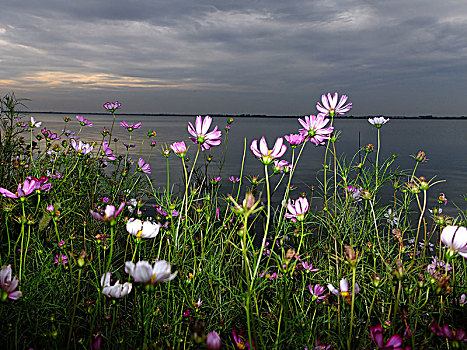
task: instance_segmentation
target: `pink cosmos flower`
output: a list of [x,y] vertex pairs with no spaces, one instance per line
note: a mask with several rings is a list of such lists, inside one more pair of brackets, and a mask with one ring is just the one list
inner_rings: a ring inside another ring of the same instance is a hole
[[151,174],[151,169],[149,163],[145,163],[143,159],[141,158],[139,158],[138,163],[138,170],[139,170],[146,174]]
[[211,184],[216,184],[220,182],[221,181],[221,177],[215,177],[210,180]]
[[128,260],[125,264],[125,272],[131,275],[135,282],[139,282],[144,284],[153,286],[158,283],[165,282],[173,280],[176,276],[178,272],[171,274],[171,265],[164,260],[155,262],[154,268],[148,261],[140,261],[136,263],[136,264]]
[[127,123],[124,119],[120,124],[121,126],[125,128],[130,132],[134,131],[133,130],[141,128],[142,124],[141,122],[135,123],[130,124],[132,125],[127,124]]
[[17,290],[19,283],[18,277],[16,275],[12,280],[11,264],[3,267],[0,271],[0,287],[2,290],[1,301],[6,301],[7,298],[11,300],[17,300],[23,296],[22,292]]
[[306,137],[304,135],[300,134],[290,134],[284,136],[287,141],[292,148],[295,148],[300,145],[304,142]]
[[345,112],[349,111],[352,107],[352,103],[348,103],[347,105],[344,105],[348,98],[346,95],[342,95],[338,104],[338,94],[336,91],[332,97],[330,93],[322,95],[321,99],[322,105],[318,102],[316,106],[320,113],[322,113],[327,116],[343,115]]
[[114,155],[112,150],[109,148],[109,144],[108,141],[103,141],[102,147],[103,151],[102,150],[102,155],[107,157],[110,160],[116,160],[116,156]]
[[90,210],[90,212],[93,218],[107,222],[111,222],[116,219],[116,218],[122,211],[125,205],[125,202],[122,202],[119,208],[117,210],[114,205],[107,205],[104,211],[104,216],[99,213],[92,210]]
[[325,287],[318,284],[317,284],[312,288],[311,284],[307,287],[309,287],[309,290],[312,295],[312,300],[317,302],[320,303],[321,301],[322,300],[326,298],[326,295],[322,293],[326,292],[325,291]]
[[217,350],[221,349],[221,339],[218,333],[214,331],[211,332],[207,334],[206,343],[206,348],[210,350]]
[[257,140],[253,140],[251,144],[250,148],[253,153],[264,165],[268,165],[272,163],[274,159],[278,159],[283,156],[286,151],[287,146],[283,144],[283,137],[278,137],[272,150],[269,150],[264,136],[260,139],[259,148]]
[[84,126],[93,127],[93,123],[90,123],[88,119],[84,118],[83,116],[77,115],[76,117],[79,122],[80,122],[81,126]]
[[288,162],[284,160],[275,160],[273,169],[274,173],[289,173],[292,169],[292,165]]
[[317,268],[313,268],[313,265],[308,263],[307,261],[302,261],[301,263],[304,270],[311,272],[319,271],[319,269]]
[[306,214],[309,208],[309,203],[306,197],[299,197],[297,200],[293,201],[289,201],[287,208],[289,212],[285,214],[285,217],[288,218],[292,219],[294,222],[299,221],[303,221]]
[[195,122],[195,128],[190,121],[188,124],[188,132],[194,137],[189,137],[194,143],[200,144],[202,151],[206,150],[214,146],[220,145],[222,132],[218,130],[218,126],[215,126],[214,130],[210,132],[207,132],[212,122],[212,118],[210,116],[206,116],[203,121],[201,116],[197,116]]
[[116,110],[121,107],[121,104],[117,101],[113,102],[106,102],[103,106],[105,109],[112,113]]
[[54,264],[59,264],[64,265],[68,264],[68,259],[67,255],[63,254],[64,255],[56,255],[54,260],[53,261]]
[[451,257],[456,253],[467,259],[467,228],[460,226],[446,226],[443,230],[441,234],[441,240],[448,248],[448,253]]
[[50,190],[52,185],[49,183],[46,182],[50,179],[48,177],[44,176],[40,177],[39,179],[35,177],[31,177],[29,176],[25,179],[32,181],[32,180],[35,181],[35,190],[42,191],[48,191]]
[[36,188],[37,184],[35,180],[25,180],[23,184],[19,184],[16,193],[13,193],[6,189],[0,187],[0,192],[4,197],[15,198],[15,199],[19,198],[24,197],[32,193]]
[[410,349],[410,347],[403,347],[402,345],[403,341],[402,337],[398,335],[393,335],[385,345],[384,341],[384,337],[382,327],[380,324],[375,326],[370,326],[370,335],[372,339],[375,343],[379,349],[392,350],[401,350]]
[[72,139],[71,142],[72,147],[81,155],[85,155],[89,153],[93,150],[93,146],[89,144],[85,143],[84,144],[81,140],[77,143],[75,139]]
[[317,116],[313,115],[303,117],[306,120],[297,119],[304,128],[299,130],[300,134],[308,140],[313,143],[317,146],[325,143],[324,141],[330,138],[330,134],[332,133],[334,129],[332,126],[326,127],[326,126],[330,120],[325,118],[325,114],[318,114]]
[[183,158],[186,156],[187,148],[183,140],[180,142],[176,142],[171,145],[170,146],[171,150],[178,156],[181,158]]
[[132,288],[132,283],[128,282],[121,284],[118,279],[112,287],[111,283],[111,272],[107,272],[106,274],[102,275],[101,280],[101,286],[103,287],[102,294],[110,298],[121,298],[127,295],[131,292]]
[[[229,181],[233,183],[234,184],[240,181],[240,178],[239,177],[231,176],[229,177]],[[220,181],[220,178],[219,179]]]

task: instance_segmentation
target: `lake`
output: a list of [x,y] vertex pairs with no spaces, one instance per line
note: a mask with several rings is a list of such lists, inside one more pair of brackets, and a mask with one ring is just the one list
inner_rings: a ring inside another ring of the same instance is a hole
[[[381,147],[380,160],[395,154],[399,155],[394,164],[401,169],[413,169],[415,162],[409,155],[416,155],[421,149],[426,153],[428,161],[418,166],[417,175],[423,176],[428,180],[435,176],[446,181],[437,185],[429,190],[429,205],[435,205],[439,192],[444,192],[449,200],[445,212],[452,215],[456,213],[454,203],[465,209],[463,194],[467,194],[467,121],[450,119],[392,119],[381,128]],[[265,136],[271,149],[276,137],[298,132],[301,127],[296,118],[270,118],[236,117],[231,127],[226,162],[222,171],[223,187],[224,192],[231,192],[232,186],[228,180],[228,176],[240,176],[245,137],[247,142],[244,175],[263,175],[263,166],[253,155],[249,148],[252,140]],[[164,186],[166,182],[166,159],[158,152],[163,144],[170,144],[177,141],[183,141],[190,146],[188,154],[193,161],[197,147],[188,137],[187,124],[190,120],[193,124],[196,118],[185,116],[165,116],[117,115],[113,136],[119,138],[117,148],[120,155],[125,149],[122,142],[128,142],[129,133],[119,125],[122,119],[130,123],[142,121],[142,128],[133,132],[131,142],[137,145],[131,150],[131,154],[137,161],[141,141],[148,131],[155,130],[157,145],[149,159],[155,186]],[[354,119],[334,118],[335,131],[341,131],[336,145],[337,153],[350,158],[357,152],[359,145],[364,146],[369,143],[377,144],[377,130],[364,119]],[[322,169],[325,148],[308,143],[305,148],[294,176],[293,183],[298,188],[292,197],[297,197],[301,191],[318,184],[316,178],[318,171]],[[104,127],[111,128],[112,118],[110,114],[84,116],[95,125],[91,128],[83,127],[80,136],[84,142],[101,140],[101,133]],[[65,125],[62,114],[31,114],[54,132],[61,132]],[[171,172],[170,180],[177,192],[181,171],[181,160],[172,154],[169,159]],[[211,129],[216,124],[225,136],[225,125],[230,117],[215,117]],[[81,128],[75,116],[70,114],[71,120],[66,127],[77,132]],[[150,151],[149,138],[147,138],[142,151],[142,157],[146,160]],[[222,152],[222,145],[211,150],[215,161],[219,161]],[[210,175],[217,176],[219,171],[215,164]],[[290,159],[291,153],[290,148],[282,159]],[[203,155],[200,155],[198,165],[204,164]],[[375,160],[375,153],[371,153],[370,158]],[[280,177],[276,175],[272,182],[276,181]],[[115,152],[115,143],[110,146]],[[27,114],[24,120],[30,120]]]

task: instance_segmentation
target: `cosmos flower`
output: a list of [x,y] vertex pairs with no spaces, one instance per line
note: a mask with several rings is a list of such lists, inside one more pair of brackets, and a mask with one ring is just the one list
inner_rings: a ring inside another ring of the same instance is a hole
[[93,146],[89,144],[85,143],[84,144],[81,140],[78,142],[77,143],[75,139],[72,139],[71,142],[72,147],[81,155],[85,155],[89,153],[93,150]]
[[108,273],[103,274],[101,278],[102,294],[110,298],[121,298],[127,295],[131,292],[132,288],[132,283],[128,282],[121,284],[118,279],[113,286],[110,284],[111,280],[111,272],[106,272]]
[[171,145],[170,144],[170,148],[178,157],[183,158],[186,156],[187,148],[183,140],[180,142],[176,142]]
[[45,138],[49,141],[58,140],[62,138],[58,136],[57,133],[53,133],[49,130],[47,128],[43,128],[41,131],[41,132]]
[[161,226],[160,224],[156,224],[149,221],[145,221],[143,222],[139,219],[130,218],[126,224],[126,228],[129,233],[139,238],[152,238],[156,237],[158,233]]
[[113,102],[106,102],[103,106],[105,109],[112,113],[116,110],[121,107],[121,104],[117,101]]
[[349,195],[351,199],[355,201],[359,201],[361,198],[361,188],[359,188],[355,186],[349,185],[346,189],[346,193]]
[[306,197],[299,197],[297,200],[293,201],[289,201],[288,206],[287,204],[288,213],[284,214],[286,218],[291,218],[294,222],[297,221],[303,221],[307,212],[309,208],[309,203]]
[[93,123],[89,122],[90,121],[82,116],[78,115],[76,117],[79,122],[80,122],[81,126],[84,126],[93,127]]
[[145,163],[143,159],[141,158],[139,158],[138,163],[138,170],[141,171],[146,174],[151,174],[151,169],[149,163]]
[[383,117],[373,117],[375,118],[370,118],[369,117],[368,122],[377,128],[381,128],[381,126],[387,123],[390,119],[386,119]]
[[90,212],[93,218],[107,222],[111,222],[117,218],[117,217],[122,211],[125,205],[125,202],[122,202],[119,208],[117,210],[114,205],[107,205],[104,211],[104,216],[99,213],[92,210],[90,210]]
[[[211,178],[210,183],[214,185],[215,184],[219,183],[221,181],[221,177],[213,177],[215,178]],[[229,179],[230,181],[230,178]]]
[[467,228],[460,226],[446,226],[443,230],[441,234],[441,240],[448,248],[448,253],[451,257],[456,253],[467,259]]
[[206,115],[203,121],[201,116],[197,116],[195,122],[194,128],[191,122],[188,123],[188,132],[194,137],[189,137],[194,143],[200,144],[202,151],[206,150],[212,147],[220,145],[222,132],[218,131],[218,127],[216,125],[213,131],[207,132],[212,122],[212,118]]
[[317,301],[319,303],[324,299],[326,298],[326,295],[322,293],[326,292],[325,291],[325,287],[318,284],[317,284],[312,288],[311,283],[308,287],[310,292],[312,295],[312,299],[313,301]]
[[43,122],[40,122],[36,121],[34,117],[32,116],[31,115],[29,126],[32,128],[36,127],[40,127],[42,123]]
[[352,107],[352,103],[348,103],[347,105],[344,105],[348,98],[346,95],[342,95],[338,104],[338,94],[336,91],[332,97],[330,93],[322,95],[321,99],[322,105],[318,102],[316,106],[319,112],[327,116],[343,115],[345,112],[349,111]]
[[251,350],[251,348],[254,348],[255,348],[254,343],[252,347],[250,347],[250,346],[249,342],[244,341],[243,338],[243,330],[240,330],[237,335],[237,330],[235,329],[232,330],[232,335],[236,346],[238,350],[239,349],[243,350],[246,349]]
[[210,350],[217,350],[221,349],[221,339],[218,333],[214,331],[211,332],[207,334],[206,343],[206,348]]
[[308,263],[307,261],[302,261],[301,263],[304,270],[306,270],[308,272],[314,272],[319,270],[320,269],[314,268],[313,269],[313,265]]
[[[350,288],[350,284],[347,278],[343,278],[340,282],[340,290],[336,288],[331,284],[328,284],[327,286],[331,293],[339,296],[340,295],[346,297],[352,294],[352,292]],[[359,293],[360,289],[358,283],[355,283],[355,295]]]
[[307,116],[304,117],[305,121],[299,118],[298,120],[303,127],[303,129],[299,129],[300,134],[308,140],[313,143],[317,146],[325,143],[324,141],[330,138],[330,134],[332,133],[334,129],[332,126],[326,127],[326,126],[330,120],[325,118],[325,114],[318,114],[317,116],[313,115]]
[[114,155],[112,150],[109,148],[109,144],[107,141],[103,141],[102,147],[103,151],[102,150],[102,155],[106,157],[110,160],[116,160],[116,156]]
[[290,173],[290,172],[292,169],[292,165],[288,162],[284,160],[275,160],[274,163],[273,169],[274,173]]
[[56,255],[53,261],[54,264],[59,264],[64,265],[68,264],[68,259],[67,255],[63,254],[64,255],[60,254],[62,255]]
[[454,331],[446,324],[442,326],[438,325],[434,320],[430,328],[436,335],[441,336],[447,338],[456,342],[467,342],[467,334],[465,330],[461,328],[458,329]]
[[4,197],[15,198],[15,199],[19,198],[24,197],[30,194],[36,189],[36,185],[37,185],[35,180],[25,180],[23,184],[18,184],[17,190],[15,194],[6,189],[0,187],[0,192]]
[[296,148],[298,146],[302,144],[305,139],[305,136],[301,134],[290,134],[284,136],[286,140],[292,148]]
[[126,124],[128,123],[124,120],[119,124],[126,129],[128,130],[126,131],[132,132],[133,130],[141,128],[142,124],[141,122],[135,123],[130,124],[132,125]]
[[171,274],[171,266],[167,261],[162,260],[155,263],[154,267],[147,261],[140,261],[136,263],[136,264],[128,260],[125,264],[125,272],[129,274],[133,278],[135,282],[139,282],[144,284],[153,286],[158,283],[165,282],[173,280],[176,276],[178,272]]
[[[240,178],[239,177],[231,176],[229,177],[229,181],[233,183],[234,184],[240,181]],[[220,177],[219,180],[220,182]]]
[[370,326],[370,335],[372,339],[375,343],[379,349],[392,350],[401,350],[410,349],[410,347],[403,347],[402,344],[403,340],[401,336],[397,335],[393,335],[385,345],[384,341],[384,337],[382,327],[380,324],[375,326]]
[[257,140],[253,140],[251,144],[250,148],[253,153],[264,165],[268,165],[272,163],[274,159],[278,159],[283,156],[286,151],[287,147],[283,143],[283,137],[278,137],[272,150],[269,150],[264,136],[260,139],[259,148]]
[[1,301],[6,301],[7,298],[11,300],[17,300],[23,296],[21,291],[17,290],[19,283],[18,277],[16,275],[12,280],[11,264],[3,267],[0,271],[0,287],[2,290]]

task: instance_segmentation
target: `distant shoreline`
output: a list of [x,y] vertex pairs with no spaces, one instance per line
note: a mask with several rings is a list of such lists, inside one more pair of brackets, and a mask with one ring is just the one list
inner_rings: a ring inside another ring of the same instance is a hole
[[[236,118],[299,118],[304,116],[302,115],[268,115],[246,114],[203,114],[200,115],[209,115],[212,117],[223,117],[227,118],[231,117]],[[467,119],[467,116],[434,116],[430,115],[412,116],[389,116],[385,115],[383,116],[392,119],[421,119],[425,120],[434,119]],[[44,114],[75,115],[79,114],[90,115],[107,115],[110,113],[100,112],[91,112],[87,113],[77,112],[63,112],[41,111],[18,111],[18,113],[29,114]],[[156,116],[179,117],[195,117],[200,114],[181,114],[159,113],[117,113],[121,116]],[[339,119],[366,119],[375,117],[377,116],[339,116]]]

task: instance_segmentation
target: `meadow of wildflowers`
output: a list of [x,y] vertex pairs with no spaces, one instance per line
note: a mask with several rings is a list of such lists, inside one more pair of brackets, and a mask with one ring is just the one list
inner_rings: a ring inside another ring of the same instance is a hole
[[[337,154],[335,145],[342,130],[336,130],[333,122],[353,108],[347,96],[327,93],[316,104],[317,114],[297,119],[297,132],[267,140],[263,134],[244,142],[243,158],[256,158],[264,169],[262,175],[244,173],[243,165],[239,174],[223,174],[232,118],[222,130],[210,116],[199,116],[187,124],[187,138],[168,145],[152,130],[144,130],[144,122],[128,123],[119,117],[120,102],[107,102],[103,106],[110,116],[100,139],[86,139],[84,129],[96,127],[85,116],[65,117],[63,130],[48,130],[46,121],[32,116],[27,119],[16,112],[22,104],[12,94],[1,98],[0,141],[0,233],[1,340],[4,348],[33,349],[373,349],[436,349],[467,348],[467,287],[466,283],[467,233],[465,212],[453,217],[442,214],[449,198],[435,189],[440,181],[424,178],[418,166],[427,159],[423,150],[413,157],[413,169],[398,170],[395,157],[380,159],[381,136],[389,119],[383,117],[369,118],[368,127],[374,128],[377,142],[355,150],[353,154]],[[300,163],[314,161],[323,165],[317,174],[309,174],[310,182],[319,184],[300,194],[294,191],[294,173]],[[183,191],[175,193],[169,183],[169,156],[181,162],[180,179]],[[301,159],[304,147],[324,148],[323,159]],[[118,153],[114,128],[122,128],[127,136],[123,152]],[[167,166],[167,174],[154,174],[149,163],[155,157]],[[155,188],[154,177],[167,178],[167,186]],[[145,135],[137,149],[134,132]],[[436,198],[437,206],[428,209],[428,198]],[[390,189],[392,195],[388,201],[381,191]]]

